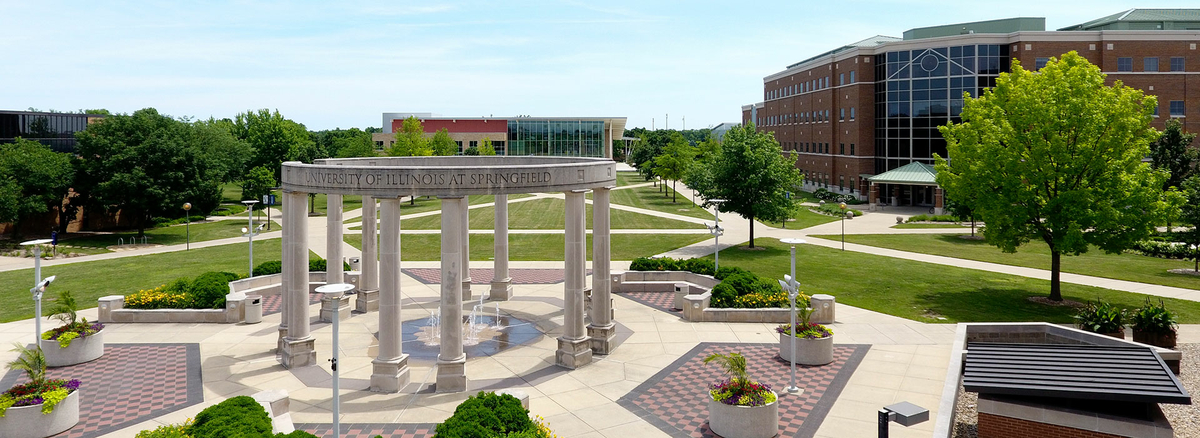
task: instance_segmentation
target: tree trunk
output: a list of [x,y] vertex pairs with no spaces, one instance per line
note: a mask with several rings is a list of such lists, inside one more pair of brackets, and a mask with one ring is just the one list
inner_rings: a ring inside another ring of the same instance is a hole
[[749,218],[750,225],[749,242],[749,248],[754,248],[754,217],[752,214]]
[[971,234],[972,232],[971,236],[973,237],[975,236],[976,226],[976,222],[973,216],[971,218],[971,230],[972,228]]
[[677,184],[677,181],[674,181],[672,187],[672,203],[676,203],[677,197],[677,192],[676,188]]
[[1062,301],[1060,285],[1060,273],[1061,253],[1056,250],[1052,250],[1051,289],[1049,300],[1054,301]]

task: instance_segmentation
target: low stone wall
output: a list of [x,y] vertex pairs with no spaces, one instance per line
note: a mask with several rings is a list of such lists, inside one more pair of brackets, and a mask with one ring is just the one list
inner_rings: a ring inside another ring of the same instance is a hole
[[[269,275],[257,276],[233,281],[229,283],[230,293],[236,293],[264,295],[276,295],[281,293],[282,274],[273,274]],[[318,272],[309,272],[309,285],[310,293],[314,293],[316,288],[326,283],[326,274],[323,270]]]
[[246,295],[241,293],[226,294],[226,307],[222,309],[128,309],[124,308],[124,296],[119,295],[100,297],[98,305],[98,321],[104,323],[236,323],[244,321]]

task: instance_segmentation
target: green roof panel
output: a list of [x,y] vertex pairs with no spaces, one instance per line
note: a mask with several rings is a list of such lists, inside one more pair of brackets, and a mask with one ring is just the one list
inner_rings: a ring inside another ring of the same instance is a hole
[[869,178],[869,181],[873,183],[879,183],[913,185],[927,185],[936,186],[936,169],[931,165],[919,162],[914,162],[900,167]]

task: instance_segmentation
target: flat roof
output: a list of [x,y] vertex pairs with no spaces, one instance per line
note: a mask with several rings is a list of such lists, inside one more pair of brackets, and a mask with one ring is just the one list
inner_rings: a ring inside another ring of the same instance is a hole
[[963,376],[963,390],[978,393],[1070,399],[1157,403],[1191,404],[1190,395],[1154,350],[1148,347],[988,343],[968,343]]

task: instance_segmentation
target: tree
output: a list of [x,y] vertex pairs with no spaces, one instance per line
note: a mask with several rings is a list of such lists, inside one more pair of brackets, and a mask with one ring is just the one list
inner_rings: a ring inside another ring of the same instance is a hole
[[1113,254],[1148,236],[1180,199],[1179,193],[1162,191],[1167,172],[1157,171],[1141,161],[1149,152],[1149,144],[1159,136],[1149,124],[1156,99],[1116,81],[1113,86],[1105,86],[1105,74],[1073,51],[1059,59],[1053,59],[1037,72],[1026,71],[1015,61],[1011,72],[999,75],[996,86],[975,99],[967,98],[958,124],[951,123],[939,129],[947,141],[949,161],[937,155],[937,180],[952,201],[968,203],[985,223],[984,240],[1010,254],[1032,239],[1041,238],[1052,252],[1050,300],[1060,301],[1060,255],[1079,255],[1094,245]]
[[193,123],[198,147],[213,173],[212,174],[219,182],[224,183],[240,180],[245,172],[247,163],[251,158],[254,152],[248,143],[234,135],[235,126],[232,120],[211,118],[205,121],[198,121]]
[[123,216],[134,219],[141,238],[152,216],[178,217],[184,213],[181,207],[186,201],[192,203],[195,211],[207,214],[219,204],[221,193],[214,170],[210,167],[193,125],[158,113],[154,108],[146,108],[129,115],[109,116],[77,133],[74,189],[83,195],[83,200],[89,205],[111,211],[120,211]]
[[460,149],[457,143],[449,136],[447,128],[442,128],[435,133],[429,143],[433,151],[433,155],[442,156],[449,156],[456,155]]
[[757,132],[752,122],[733,128],[727,133],[719,155],[699,173],[704,176],[692,178],[693,188],[700,192],[704,199],[726,199],[719,207],[720,211],[736,213],[750,220],[750,232],[749,247],[754,249],[754,223],[756,219],[768,221],[784,221],[796,205],[796,199],[784,195],[802,183],[803,177],[790,160],[783,156],[781,147],[772,134]]
[[657,175],[665,179],[674,181],[672,188],[672,203],[676,202],[677,193],[674,189],[678,181],[684,177],[693,163],[698,151],[694,147],[690,146],[681,135],[673,140],[663,151],[663,153],[654,159],[655,164],[654,168]]
[[237,115],[233,131],[236,136],[249,144],[253,150],[253,156],[246,165],[247,170],[262,166],[271,169],[280,169],[283,161],[296,161],[309,162],[322,156],[303,125],[283,117],[277,110],[273,112],[266,109],[255,111],[249,111]]
[[377,156],[374,143],[371,139],[370,135],[362,133],[366,135],[348,136],[343,136],[332,141],[333,148],[330,151],[336,151],[333,156],[339,158],[368,157]]
[[1196,136],[1196,134],[1182,132],[1182,125],[1179,119],[1171,118],[1166,123],[1166,129],[1162,132],[1161,136],[1150,145],[1150,155],[1152,166],[1156,169],[1164,169],[1169,172],[1170,176],[1164,184],[1163,190],[1173,187],[1179,188],[1185,180],[1195,173],[1195,164],[1198,159],[1198,151],[1189,147]]
[[[260,166],[250,170],[242,181],[242,200],[262,200],[263,196],[269,194],[274,185],[276,180],[274,171],[264,166]],[[262,208],[262,204],[256,204],[255,208]]]
[[475,146],[469,146],[463,153],[463,155],[472,156],[476,156],[480,155],[479,147]]
[[17,138],[14,143],[0,144],[0,193],[0,222],[13,222],[13,237],[20,237],[20,227],[23,221],[32,216],[45,213],[53,208],[61,208],[64,200],[74,176],[70,155],[53,151],[48,147],[36,141]]
[[429,156],[433,154],[433,150],[429,147],[428,140],[424,136],[424,131],[420,121],[415,116],[411,116],[405,119],[400,130],[394,134],[395,138],[393,145],[387,151],[388,155],[393,156]]
[[484,137],[478,149],[479,155],[491,155],[493,156],[497,154],[492,142],[489,137]]
[[1184,194],[1186,198],[1181,210],[1181,219],[1186,223],[1192,225],[1192,228],[1183,234],[1192,251],[1192,258],[1195,262],[1194,271],[1200,271],[1200,175],[1195,175],[1183,182]]

